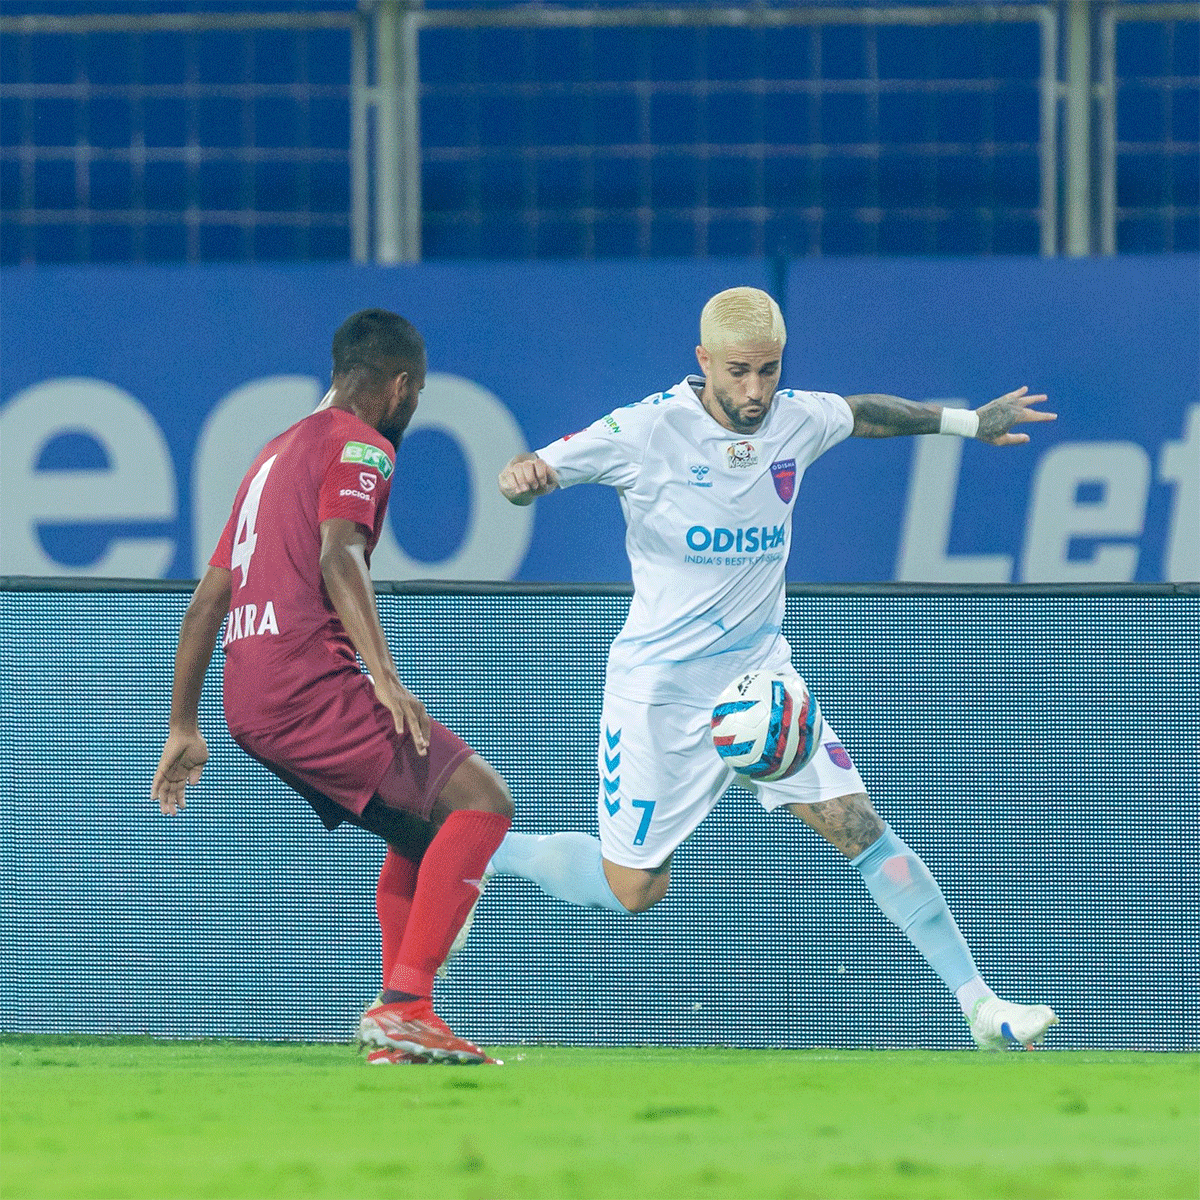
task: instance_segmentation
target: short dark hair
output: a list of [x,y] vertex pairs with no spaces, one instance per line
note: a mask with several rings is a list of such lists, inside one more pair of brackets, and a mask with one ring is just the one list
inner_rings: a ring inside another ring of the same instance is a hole
[[395,313],[381,309],[366,309],[353,314],[345,320],[335,333],[332,344],[333,376],[340,376],[356,369],[366,369],[375,373],[387,373],[393,366],[403,370],[402,364],[423,365],[425,361],[425,346],[422,336],[409,321]]

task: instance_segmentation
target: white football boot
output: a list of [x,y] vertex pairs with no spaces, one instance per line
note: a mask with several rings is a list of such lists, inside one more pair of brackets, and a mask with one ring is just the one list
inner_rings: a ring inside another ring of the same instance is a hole
[[977,1001],[968,1020],[972,1037],[981,1050],[1002,1050],[1018,1044],[1029,1051],[1041,1042],[1049,1028],[1058,1023],[1058,1018],[1051,1008],[1045,1004],[1028,1005],[1009,1002],[995,997],[986,997]]
[[383,994],[381,990],[375,998],[368,1002],[361,1012],[356,1038],[356,1044],[359,1052],[370,1044],[369,1033],[370,1026],[366,1019],[367,1013],[383,1004]]
[[447,968],[452,959],[461,951],[467,940],[476,915],[478,903],[488,883],[494,874],[491,870],[485,869],[482,878],[478,881],[479,897],[472,906],[450,947],[445,958],[436,973],[439,978],[445,978],[447,974]]

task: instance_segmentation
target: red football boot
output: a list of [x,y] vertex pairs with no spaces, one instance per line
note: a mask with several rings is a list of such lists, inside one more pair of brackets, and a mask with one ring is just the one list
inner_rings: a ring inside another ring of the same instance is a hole
[[[377,1005],[366,1012],[360,1021],[359,1041],[369,1048],[408,1055],[415,1062],[462,1064],[499,1064],[474,1044],[455,1035],[434,1011],[430,1000],[424,999],[401,1003]],[[368,1062],[382,1062],[369,1054]]]
[[422,1062],[404,1051],[375,1050],[368,1053],[365,1060],[368,1065],[386,1065]]

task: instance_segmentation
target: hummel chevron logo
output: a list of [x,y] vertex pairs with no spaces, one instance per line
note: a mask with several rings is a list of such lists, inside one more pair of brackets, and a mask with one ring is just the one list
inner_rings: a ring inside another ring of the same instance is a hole
[[615,816],[619,810],[621,802],[618,794],[620,786],[620,781],[619,777],[612,778],[602,777],[603,792],[605,793],[602,797],[605,806],[610,816]]
[[603,732],[608,749],[603,752],[606,771],[614,774],[612,779],[602,775],[603,794],[602,799],[611,818],[619,811],[621,802],[618,793],[620,785],[619,775],[616,774],[620,764],[620,753],[618,748],[622,731],[619,727],[614,733],[606,725]]

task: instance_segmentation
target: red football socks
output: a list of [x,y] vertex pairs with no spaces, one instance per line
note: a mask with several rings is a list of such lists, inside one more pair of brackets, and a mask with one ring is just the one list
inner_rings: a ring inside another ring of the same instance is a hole
[[376,909],[381,932],[382,960],[382,985],[386,988],[399,956],[400,948],[409,917],[418,876],[418,864],[398,853],[389,847],[380,872],[376,893]]
[[426,851],[419,870],[409,918],[392,973],[386,978],[386,989],[420,997],[431,997],[434,977],[480,893],[483,873],[511,824],[509,816],[463,808],[450,813]]

